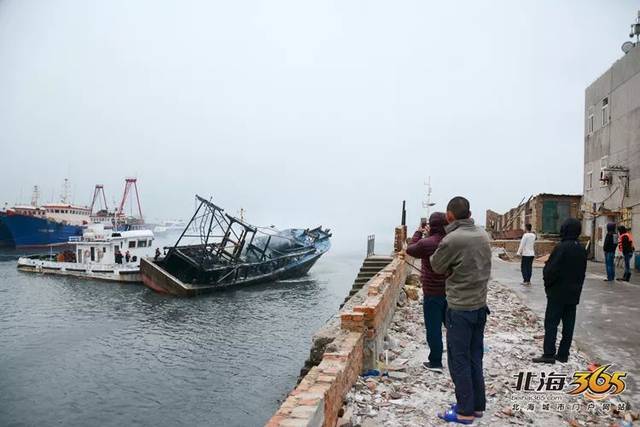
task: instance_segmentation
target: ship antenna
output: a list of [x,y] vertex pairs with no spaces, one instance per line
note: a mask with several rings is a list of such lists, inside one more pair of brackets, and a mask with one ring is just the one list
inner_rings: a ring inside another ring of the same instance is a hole
[[70,203],[69,202],[69,179],[65,177],[63,187],[63,192],[61,196],[61,203],[66,204]]
[[32,206],[37,207],[38,207],[40,191],[39,193],[39,188],[36,184],[33,189],[31,204]]
[[427,182],[426,180],[424,184],[427,188],[426,199],[423,203],[423,208],[426,208],[426,218],[428,219],[430,215],[430,208],[434,206],[436,204],[431,202],[432,187],[431,186],[431,177],[429,176]]

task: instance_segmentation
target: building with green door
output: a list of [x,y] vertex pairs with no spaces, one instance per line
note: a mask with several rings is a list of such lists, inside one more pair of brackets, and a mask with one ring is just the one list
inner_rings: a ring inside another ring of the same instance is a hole
[[497,239],[519,238],[524,232],[525,224],[530,223],[534,232],[540,235],[547,235],[552,236],[559,235],[561,225],[567,218],[571,217],[580,219],[582,215],[580,210],[582,195],[561,194],[541,193],[524,200],[517,206],[502,214],[489,210],[486,214],[486,229]]

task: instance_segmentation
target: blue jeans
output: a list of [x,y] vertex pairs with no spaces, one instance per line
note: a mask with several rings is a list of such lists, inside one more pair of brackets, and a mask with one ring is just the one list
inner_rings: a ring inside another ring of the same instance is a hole
[[423,309],[426,333],[426,339],[430,352],[428,358],[431,365],[437,367],[442,367],[442,362],[443,345],[442,340],[442,327],[445,321],[445,316],[447,305],[446,296],[425,296],[423,302]]
[[607,280],[611,281],[615,279],[615,267],[614,263],[615,259],[615,252],[605,252],[605,263],[607,276]]
[[624,260],[624,271],[625,277],[629,276],[631,275],[630,262],[631,259],[633,255],[632,251],[631,253],[627,253],[623,254]]
[[482,364],[484,348],[483,340],[484,336],[484,328],[489,310],[486,306],[480,309],[467,311],[448,309],[446,313],[447,339],[447,354],[450,373],[454,384],[458,414],[465,415],[473,415],[474,411],[484,411],[486,407],[485,384],[483,374],[483,364]]
[[534,260],[534,256],[522,256],[521,259],[521,271],[524,283],[525,282],[530,282],[532,274],[532,265]]

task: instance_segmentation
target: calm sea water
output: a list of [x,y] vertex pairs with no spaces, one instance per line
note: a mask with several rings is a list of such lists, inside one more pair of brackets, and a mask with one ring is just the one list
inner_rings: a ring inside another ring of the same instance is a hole
[[164,426],[184,425],[245,426],[262,426],[293,386],[309,350],[311,334],[333,314],[347,293],[362,260],[361,254],[341,255],[329,251],[302,280],[280,282],[186,299],[163,296],[138,285],[122,285],[18,272],[11,255],[0,251],[0,426],[121,426],[125,425]]

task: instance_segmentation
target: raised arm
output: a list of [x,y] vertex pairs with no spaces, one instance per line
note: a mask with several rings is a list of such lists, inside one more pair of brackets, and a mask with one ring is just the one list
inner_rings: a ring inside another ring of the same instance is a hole
[[407,246],[406,251],[407,254],[415,258],[423,259],[427,258],[433,254],[437,246],[432,242],[432,239],[425,238],[421,238],[423,233],[417,230],[412,239],[412,243]]
[[453,264],[458,261],[454,257],[453,251],[449,242],[445,239],[441,241],[438,247],[430,258],[430,263],[432,268],[434,272],[440,274],[444,274],[448,272]]

